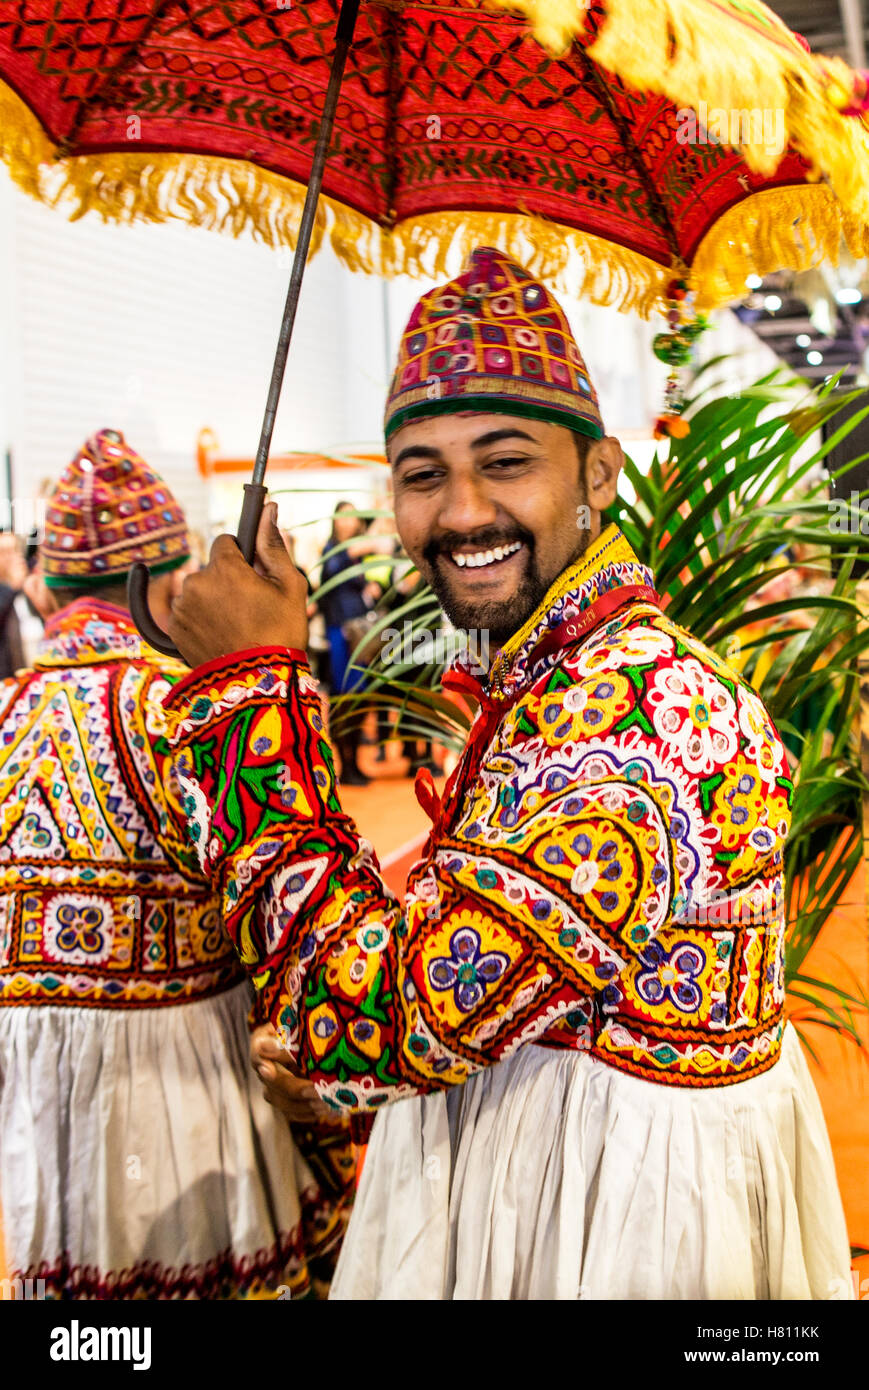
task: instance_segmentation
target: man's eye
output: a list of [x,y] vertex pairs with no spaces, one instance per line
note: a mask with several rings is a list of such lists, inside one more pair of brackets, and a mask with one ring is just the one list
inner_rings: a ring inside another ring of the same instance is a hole
[[506,457],[500,457],[489,461],[486,466],[487,468],[497,470],[510,468],[527,464],[529,461],[525,456],[510,456]]
[[441,475],[437,470],[431,469],[427,469],[405,474],[401,481],[401,487],[410,487],[431,485],[439,480]]

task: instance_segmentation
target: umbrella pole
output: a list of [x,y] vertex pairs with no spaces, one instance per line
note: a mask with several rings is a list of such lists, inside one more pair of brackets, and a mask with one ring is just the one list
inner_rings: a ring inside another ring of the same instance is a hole
[[245,499],[237,539],[246,560],[251,563],[253,559],[256,531],[265,496],[264,480],[275,422],[310,242],[346,59],[353,36],[360,0],[342,0],[336,35],[336,45],[297,240],[260,437],[251,482],[245,489]]
[[[236,538],[247,564],[253,564],[257,533],[266,495],[264,480],[303,278],[344,69],[356,22],[360,0],[342,0],[337,29],[335,50],[300,224],[257,453],[251,482],[244,485],[244,500]],[[128,581],[128,598],[131,615],[139,631],[149,644],[165,655],[180,657],[180,652],[153,620],[147,600],[148,568],[140,562],[132,566]]]

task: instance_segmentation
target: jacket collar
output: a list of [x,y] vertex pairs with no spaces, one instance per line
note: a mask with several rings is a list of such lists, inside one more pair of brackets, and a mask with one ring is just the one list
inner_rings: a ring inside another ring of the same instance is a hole
[[[638,560],[631,547],[617,526],[611,523],[580,558],[565,570],[553,584],[537,609],[525,623],[493,657],[485,683],[486,687],[496,689],[498,696],[508,699],[527,684],[539,663],[534,653],[546,635],[562,625],[582,616],[597,600],[614,589],[637,586],[652,590],[655,586],[652,571]],[[463,654],[450,669],[446,684],[454,672],[462,685],[472,679],[467,656]]]
[[89,597],[76,600],[55,614],[47,621],[34,664],[36,669],[66,666],[89,665],[121,660],[143,660],[167,669],[178,665],[179,670],[185,669],[180,664],[161,656],[141,638],[128,612],[110,603]]

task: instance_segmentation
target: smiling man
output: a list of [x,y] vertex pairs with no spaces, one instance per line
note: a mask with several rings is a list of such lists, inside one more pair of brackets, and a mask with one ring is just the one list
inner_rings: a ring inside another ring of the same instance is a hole
[[454,626],[487,630],[491,646],[501,647],[542,602],[552,581],[587,548],[592,537],[588,487],[592,486],[599,507],[613,500],[622,455],[616,440],[604,439],[596,446],[593,470],[586,467],[590,439],[545,420],[506,420],[503,415],[462,411],[456,414],[412,419],[402,427],[391,456],[398,522],[407,551],[416,560]]
[[480,703],[466,750],[441,799],[424,777],[418,787],[433,827],[402,904],[387,890],[370,847],[343,812],[306,656],[305,586],[283,548],[270,507],[259,532],[259,575],[245,566],[229,537],[216,541],[209,569],[187,579],[170,631],[195,669],[167,698],[169,733],[203,867],[221,891],[228,929],[257,988],[260,1017],[276,1029],[285,1050],[263,1041],[258,1058],[271,1100],[290,1109],[316,1098],[339,1111],[379,1111],[332,1296],[430,1298],[821,1298],[848,1294],[848,1245],[824,1121],[794,1031],[784,1022],[782,860],[791,788],[784,749],[758,696],[716,657],[663,615],[648,571],[601,513],[614,500],[622,450],[603,430],[596,397],[562,311],[542,285],[498,252],[481,248],[458,280],[423,296],[406,329],[385,415],[399,535],[456,627],[489,629],[495,659],[482,685],[459,667],[447,679]]

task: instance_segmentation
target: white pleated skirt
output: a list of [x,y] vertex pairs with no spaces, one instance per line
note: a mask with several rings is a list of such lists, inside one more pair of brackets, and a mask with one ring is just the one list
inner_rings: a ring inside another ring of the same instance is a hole
[[33,1280],[34,1297],[41,1277],[47,1297],[164,1298],[259,1296],[300,1296],[309,1290],[307,1259],[341,1236],[284,1119],[266,1103],[249,1061],[248,988],[243,984],[210,999],[136,1011],[51,1006],[0,1008],[0,1205],[9,1274]]
[[353,1213],[329,1297],[340,1299],[577,1299],[618,1300],[851,1298],[849,1247],[830,1145],[819,1102],[795,1031],[787,1026],[781,1058],[768,1072],[743,1082],[704,1091],[674,1088],[634,1078],[586,1055],[529,1046],[453,1091],[395,1103],[376,1118]]

